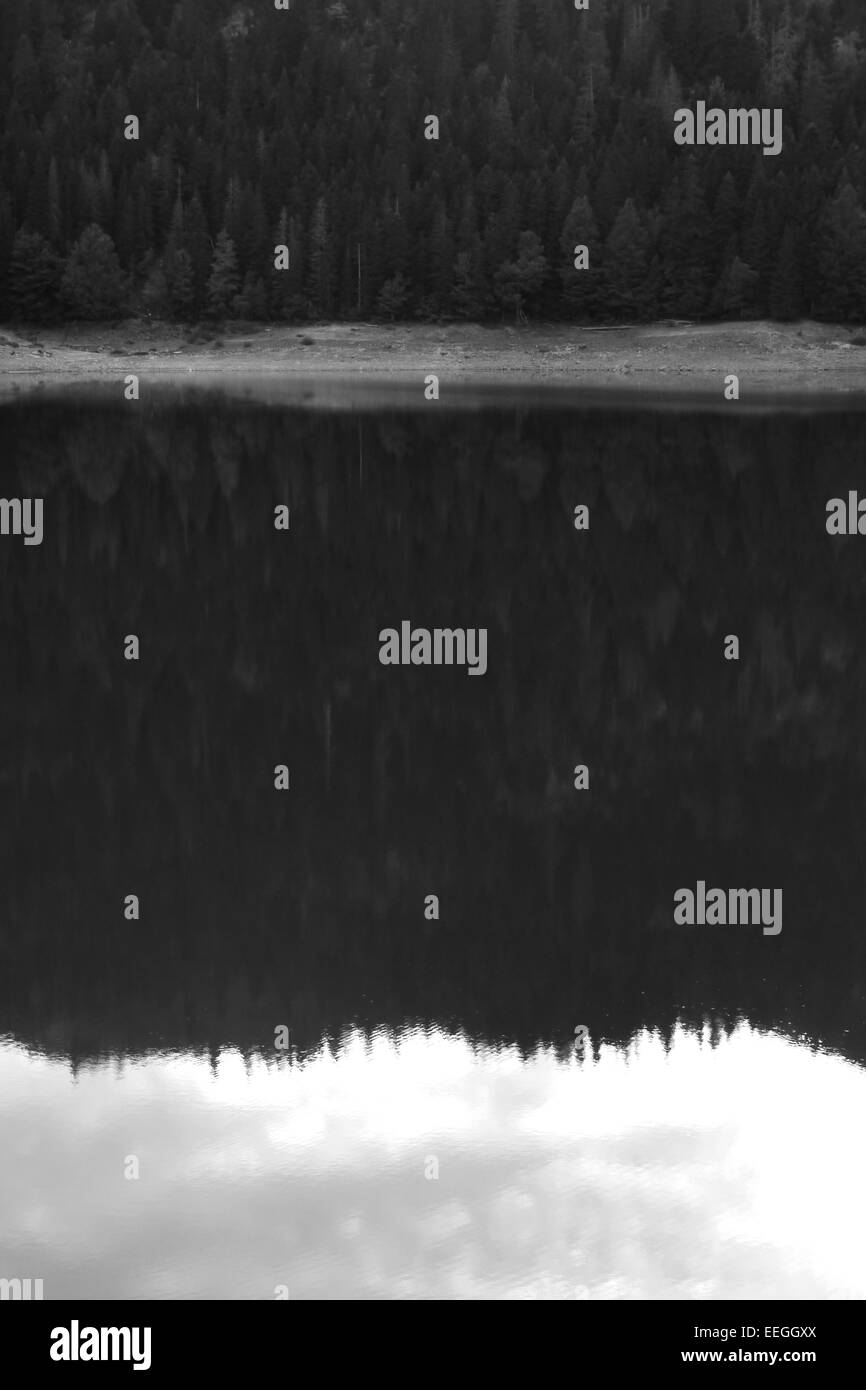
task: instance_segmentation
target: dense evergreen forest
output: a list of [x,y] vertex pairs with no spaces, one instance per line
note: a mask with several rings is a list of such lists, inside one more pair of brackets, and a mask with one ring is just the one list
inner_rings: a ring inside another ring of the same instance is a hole
[[[104,319],[132,313],[180,319],[453,318],[539,317],[592,323],[678,317],[866,318],[866,17],[862,0],[595,0],[582,12],[569,0],[292,0],[288,11],[262,0],[4,0],[0,12],[0,316],[17,320]],[[677,147],[673,111],[699,100],[718,107],[781,108],[784,149],[770,158],[757,147]],[[574,269],[577,244],[589,247],[590,268]],[[439,118],[439,140],[425,138],[425,117]],[[275,246],[288,247],[288,269],[275,269]],[[125,138],[130,114],[139,118],[138,139]]]

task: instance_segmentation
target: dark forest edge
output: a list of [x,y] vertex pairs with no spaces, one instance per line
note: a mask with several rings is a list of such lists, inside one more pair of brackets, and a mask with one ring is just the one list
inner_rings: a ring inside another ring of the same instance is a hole
[[[817,319],[848,323],[866,320],[866,51],[861,0],[599,0],[583,13],[561,0],[338,0],[278,11],[266,0],[242,5],[230,0],[99,0],[13,0],[0,15],[0,320],[107,319],[129,311],[158,317],[300,323],[313,319],[547,319],[585,323],[718,318]],[[760,106],[784,112],[784,143],[777,157],[738,147],[679,148],[673,141],[674,111],[699,99],[721,108]],[[440,121],[439,140],[424,139],[430,112]],[[589,249],[589,269],[575,268],[575,246]],[[286,248],[287,269],[275,269],[276,247]],[[124,138],[130,115],[140,126],[137,138]]]

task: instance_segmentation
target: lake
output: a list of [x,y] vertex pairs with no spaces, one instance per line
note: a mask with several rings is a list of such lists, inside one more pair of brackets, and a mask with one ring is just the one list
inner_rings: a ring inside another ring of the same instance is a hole
[[[43,543],[0,535],[0,771],[4,809],[0,853],[0,1278],[43,1278],[45,1298],[864,1298],[866,1083],[866,898],[865,538],[827,535],[827,501],[866,487],[863,408],[706,411],[689,402],[502,389],[434,403],[404,392],[265,394],[146,385],[136,403],[114,385],[28,395],[0,406],[1,496],[44,499]],[[407,623],[423,629],[486,630],[486,667],[381,664],[380,633]],[[783,890],[785,914],[774,936],[755,921],[680,925],[673,895],[697,887]]]

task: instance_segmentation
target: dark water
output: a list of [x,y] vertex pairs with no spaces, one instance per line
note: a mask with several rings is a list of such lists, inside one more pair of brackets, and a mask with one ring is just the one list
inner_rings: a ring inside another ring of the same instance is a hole
[[[866,720],[866,538],[826,535],[826,500],[866,486],[865,416],[852,411],[750,415],[523,402],[511,392],[476,410],[290,408],[167,391],[119,404],[114,394],[23,402],[0,409],[0,496],[45,498],[43,545],[0,536],[0,880],[0,1277],[43,1277],[46,1297],[512,1297],[863,1297],[866,990]],[[407,619],[415,626],[488,629],[487,669],[381,666],[378,633]],[[673,893],[697,883],[783,889],[783,928],[673,925]],[[277,504],[291,506],[291,530],[273,529]],[[123,660],[125,635],[140,637],[140,661]],[[740,661],[723,659],[725,635],[740,636]],[[140,921],[124,919],[125,895],[140,895]],[[290,767],[290,791],[274,790],[275,765]],[[590,507],[589,531],[574,530],[576,505]],[[574,790],[575,765],[589,766],[589,790]],[[290,1053],[274,1049],[278,1026],[291,1029]]]

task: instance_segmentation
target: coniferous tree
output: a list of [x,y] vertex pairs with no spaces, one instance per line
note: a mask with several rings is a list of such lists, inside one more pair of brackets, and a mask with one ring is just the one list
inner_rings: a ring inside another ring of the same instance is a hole
[[44,237],[38,232],[22,230],[16,234],[10,260],[10,310],[14,318],[37,323],[51,320],[57,314],[62,263]]
[[[564,306],[569,315],[581,320],[591,317],[602,302],[601,270],[599,266],[600,250],[598,231],[593,211],[588,199],[582,196],[576,198],[565,221],[560,243],[563,266],[560,272],[562,281]],[[584,259],[584,252],[575,252],[578,247],[586,247],[587,268],[576,268],[575,261]]]
[[184,247],[180,247],[173,256],[169,265],[167,281],[172,311],[174,316],[180,319],[187,319],[191,317],[194,303],[195,291],[192,261],[188,251]]
[[236,254],[233,242],[225,228],[219,233],[213,255],[212,266],[207,289],[207,308],[210,315],[215,318],[224,318],[231,311],[239,291],[239,279]]
[[821,314],[829,318],[864,320],[866,316],[866,217],[855,190],[846,180],[825,212],[821,231],[820,269],[821,285],[819,304]]
[[310,229],[310,246],[308,284],[308,291],[314,314],[325,316],[331,311],[331,274],[330,251],[327,205],[324,197],[320,197],[317,201]]
[[680,168],[671,186],[665,209],[665,248],[667,256],[667,271],[664,298],[665,312],[687,318],[700,318],[706,307],[712,269],[712,235],[697,160],[691,157]]
[[480,241],[477,237],[470,249],[459,251],[454,266],[451,306],[457,318],[465,320],[477,319],[483,317],[486,309],[486,292],[483,274],[483,254]]
[[769,306],[771,317],[783,321],[796,320],[802,314],[802,296],[800,278],[800,258],[797,234],[793,226],[789,225],[785,229],[771,286]]
[[644,223],[632,199],[628,199],[620,210],[605,244],[603,265],[605,289],[605,303],[614,314],[641,319],[647,312],[646,292],[646,279],[649,266],[649,240]]
[[186,208],[184,225],[183,248],[189,255],[192,269],[193,293],[193,313],[200,314],[204,309],[212,255],[212,246],[208,231],[208,224],[199,194],[196,191]]
[[736,256],[727,270],[722,283],[721,297],[721,311],[727,317],[744,318],[755,312],[755,296],[758,287],[759,277],[756,271]]
[[149,268],[141,292],[141,302],[146,314],[159,319],[168,318],[172,311],[172,307],[168,281],[162,260],[154,262]]
[[99,225],[91,224],[82,233],[74,245],[66,263],[61,286],[61,296],[67,310],[72,317],[93,320],[107,320],[118,317],[124,309],[127,287],[111,237]]
[[377,315],[392,321],[405,311],[409,298],[409,284],[402,272],[398,271],[384,283],[379,294],[377,302]]
[[548,270],[547,262],[540,239],[534,231],[527,230],[520,233],[517,260],[505,262],[493,277],[496,296],[505,308],[514,310],[516,321],[520,322],[525,316],[525,308],[540,292]]

